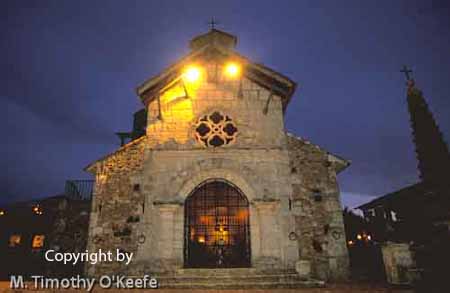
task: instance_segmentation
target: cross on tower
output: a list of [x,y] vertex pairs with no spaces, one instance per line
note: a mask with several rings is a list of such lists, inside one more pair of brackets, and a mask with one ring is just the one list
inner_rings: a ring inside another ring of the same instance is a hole
[[215,27],[218,23],[214,18],[213,16],[210,21],[208,23],[210,26],[211,30],[215,29]]
[[406,80],[409,81],[412,79],[410,75],[410,73],[414,72],[410,69],[405,65],[404,65],[401,71],[400,69],[400,72],[404,73],[406,77]]

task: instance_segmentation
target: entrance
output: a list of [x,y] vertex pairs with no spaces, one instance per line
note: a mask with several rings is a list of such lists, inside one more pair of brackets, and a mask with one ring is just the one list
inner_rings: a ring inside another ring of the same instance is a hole
[[243,267],[250,267],[250,242],[249,219],[249,204],[247,199],[239,189],[230,183],[222,180],[209,180],[198,186],[187,198],[185,204],[185,236],[184,259],[185,267],[198,268],[220,268]]

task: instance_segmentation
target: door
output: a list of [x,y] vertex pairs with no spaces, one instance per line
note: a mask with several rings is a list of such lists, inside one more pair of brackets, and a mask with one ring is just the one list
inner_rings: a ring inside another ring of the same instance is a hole
[[210,180],[198,186],[187,198],[185,204],[185,238],[184,259],[185,267],[200,268],[220,268],[243,267],[250,267],[250,242],[249,219],[249,204],[247,199],[239,189],[230,183],[222,180]]

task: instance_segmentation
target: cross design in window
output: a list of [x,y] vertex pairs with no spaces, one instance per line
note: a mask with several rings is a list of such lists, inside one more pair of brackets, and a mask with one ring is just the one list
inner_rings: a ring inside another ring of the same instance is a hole
[[200,118],[195,126],[195,135],[198,141],[207,147],[217,147],[230,144],[235,140],[238,130],[235,124],[229,116],[223,114],[218,111],[215,111],[209,115],[205,115]]

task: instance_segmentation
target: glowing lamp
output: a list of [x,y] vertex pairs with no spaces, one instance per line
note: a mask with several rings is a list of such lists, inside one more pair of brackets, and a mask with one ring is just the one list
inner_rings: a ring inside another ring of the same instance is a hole
[[5,211],[1,210],[0,211],[0,216],[1,216],[5,215]]
[[37,205],[33,207],[32,210],[36,215],[41,215],[43,214],[42,210],[39,205]]
[[201,243],[205,243],[205,237],[201,236],[198,237],[198,242]]
[[362,236],[359,234],[357,234],[357,239],[360,240],[362,239]]
[[240,71],[240,66],[235,63],[228,63],[225,68],[225,72],[228,77],[235,77],[239,75]]
[[184,73],[184,79],[188,82],[192,83],[198,81],[200,77],[200,69],[196,67],[192,66],[190,67],[188,67]]
[[349,246],[351,246],[355,243],[351,240],[349,240],[348,243]]

